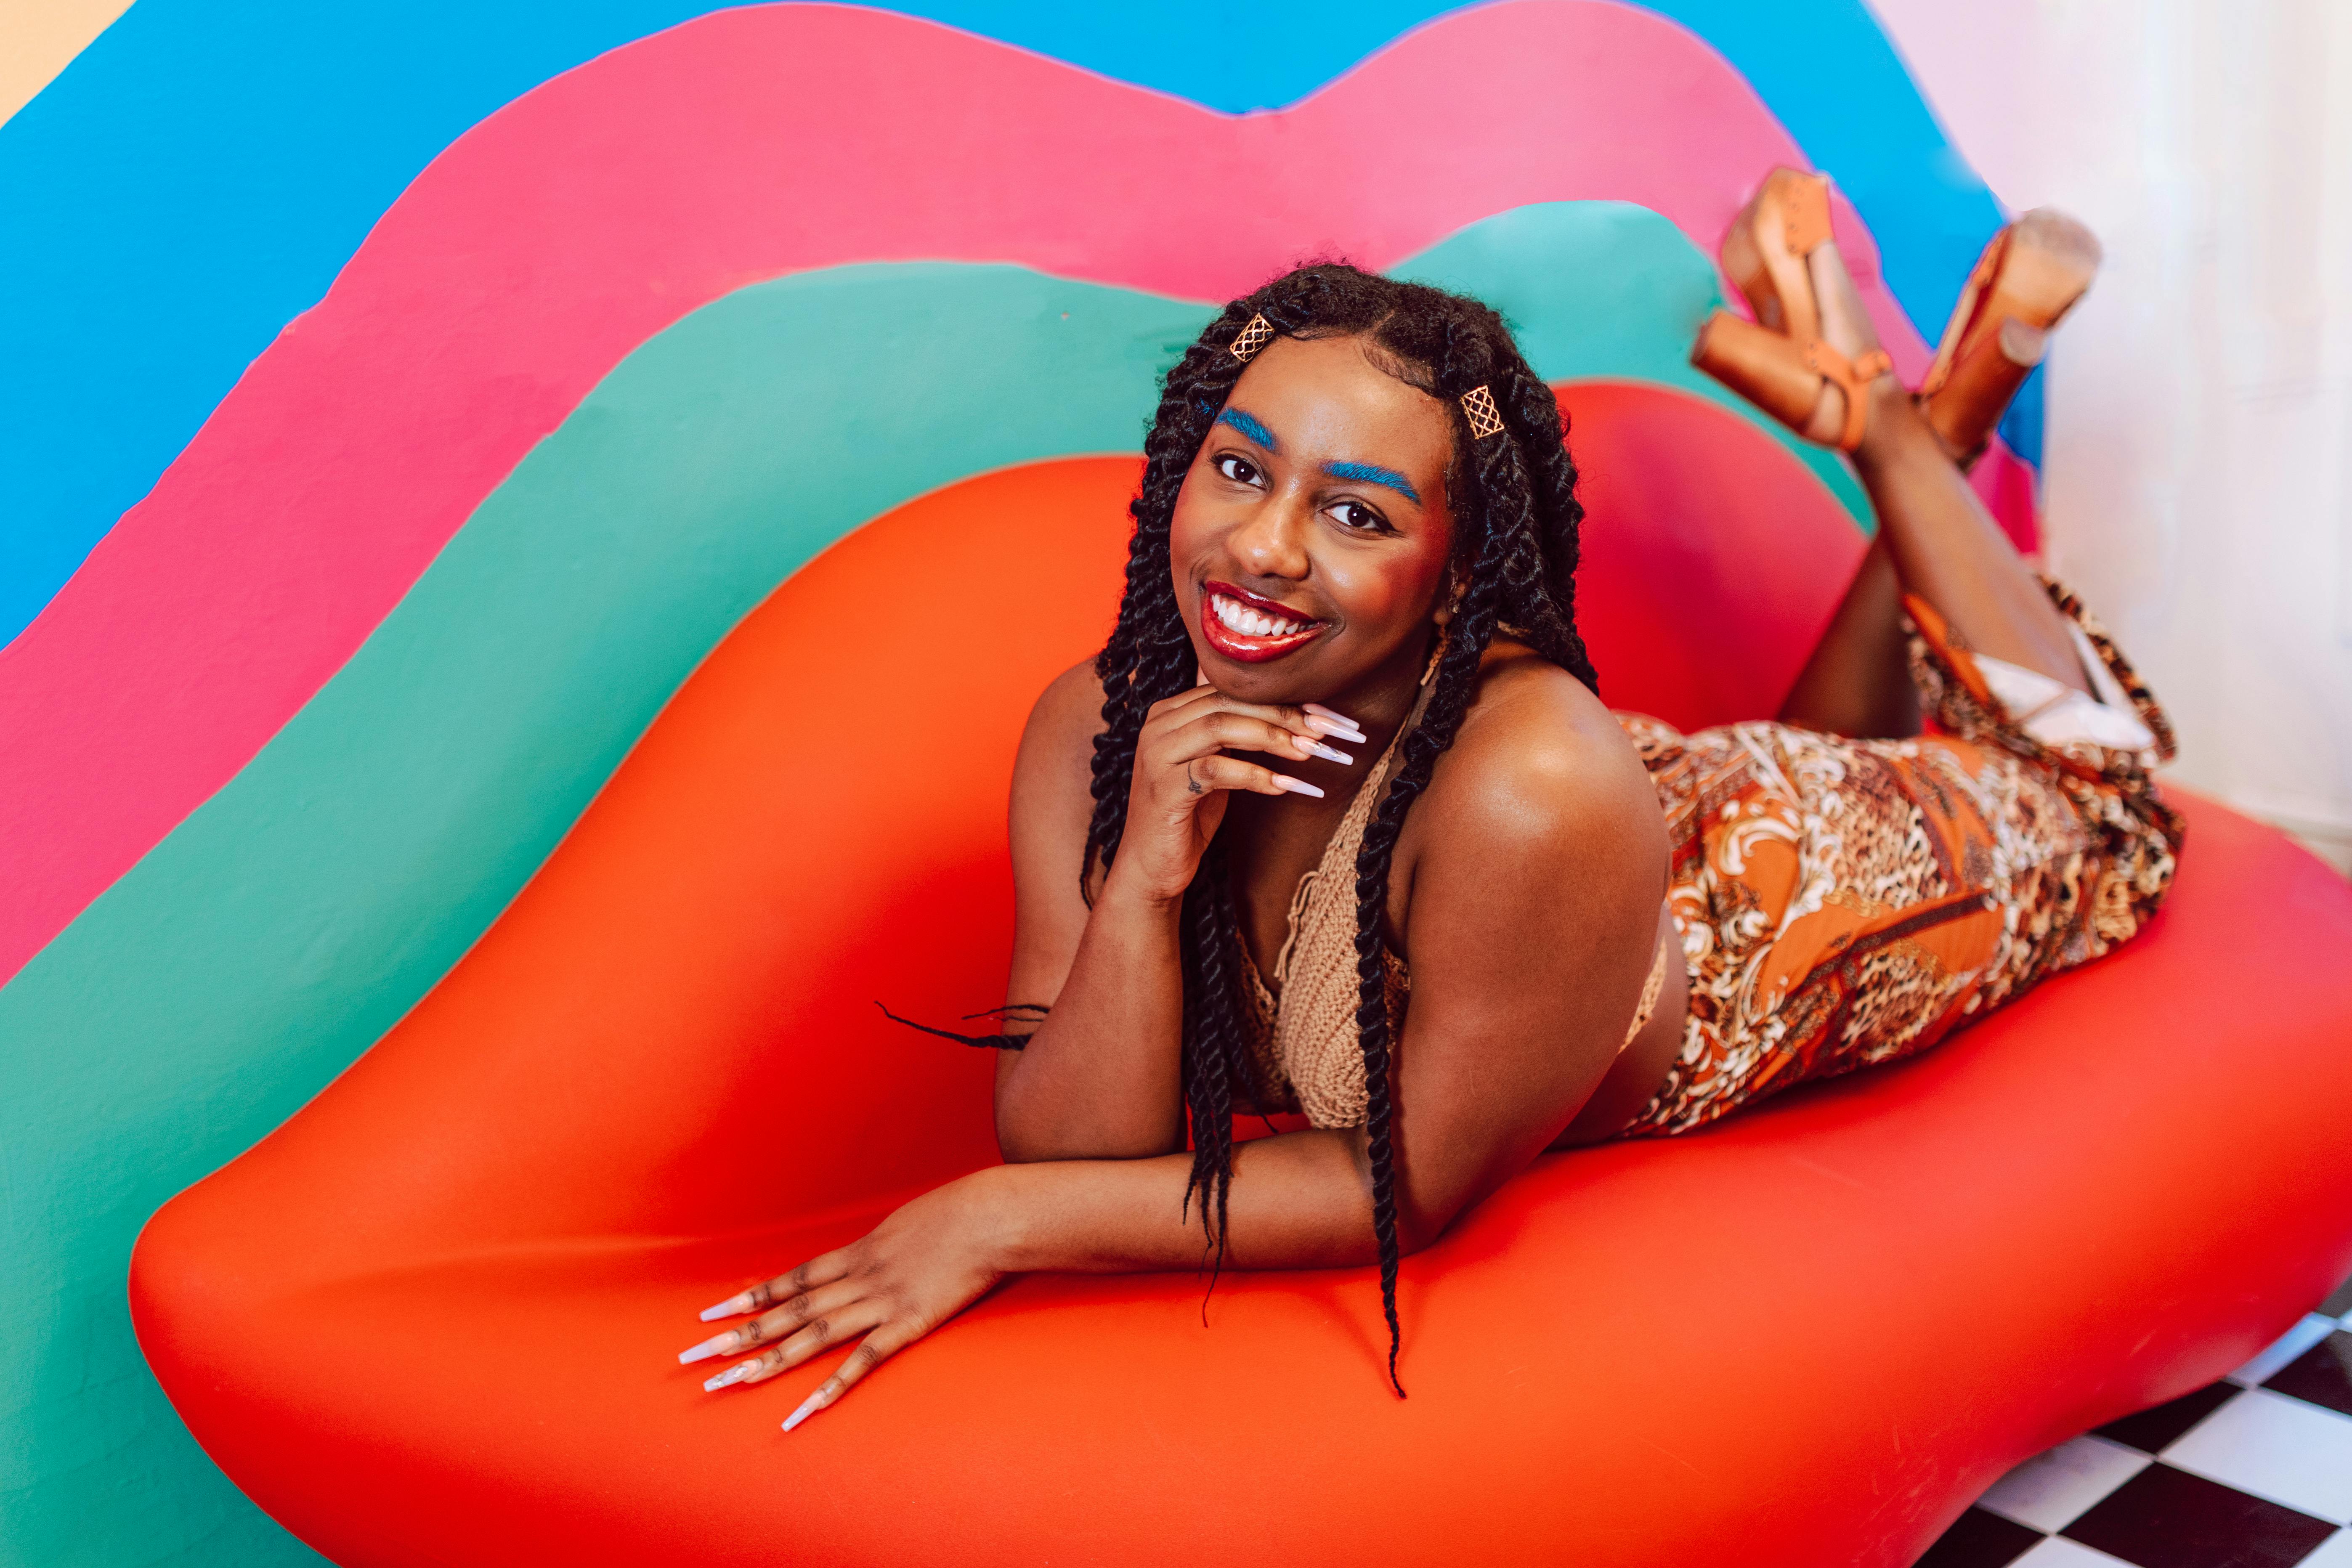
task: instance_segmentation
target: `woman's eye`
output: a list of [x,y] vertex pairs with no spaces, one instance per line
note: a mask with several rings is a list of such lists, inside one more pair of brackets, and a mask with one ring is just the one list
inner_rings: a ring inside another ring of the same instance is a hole
[[1234,482],[1248,485],[1256,485],[1260,477],[1254,465],[1242,457],[1233,454],[1224,454],[1217,458],[1215,465],[1218,472],[1224,478]]
[[1342,500],[1333,505],[1328,512],[1342,527],[1353,531],[1377,531],[1386,528],[1386,521],[1380,514],[1362,503],[1352,500]]

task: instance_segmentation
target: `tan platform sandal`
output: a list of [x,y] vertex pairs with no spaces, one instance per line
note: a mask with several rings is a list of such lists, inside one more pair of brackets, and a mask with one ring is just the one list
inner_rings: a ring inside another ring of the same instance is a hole
[[2054,209],[2040,208],[2027,213],[1996,235],[1981,255],[1947,326],[1938,352],[1916,394],[1921,409],[1947,452],[1965,468],[1980,457],[1997,423],[2026,377],[2046,354],[2049,333],[2087,289],[2101,262],[2101,247],[2087,226]]
[[1829,386],[1842,393],[1845,413],[1834,444],[1850,452],[1859,445],[1867,426],[1869,383],[1892,370],[1891,358],[1876,347],[1849,358],[1826,342],[1808,258],[1832,238],[1827,177],[1782,167],[1774,169],[1724,237],[1721,264],[1756,313],[1755,322],[1718,310],[1704,323],[1693,352],[1693,363],[1802,435],[1807,432]]

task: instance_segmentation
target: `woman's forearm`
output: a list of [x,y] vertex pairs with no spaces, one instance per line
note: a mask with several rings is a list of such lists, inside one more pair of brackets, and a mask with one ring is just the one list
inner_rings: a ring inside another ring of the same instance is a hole
[[[1207,1259],[1200,1203],[1185,1201],[1190,1157],[1179,1154],[1145,1159],[1055,1162],[987,1167],[905,1203],[859,1240],[817,1256],[702,1313],[746,1320],[682,1353],[682,1362],[756,1351],[706,1386],[749,1384],[774,1376],[862,1332],[859,1349],[786,1421],[786,1428],[834,1401],[879,1362],[935,1330],[1012,1273],[1195,1270]],[[1227,1265],[1250,1268],[1344,1266],[1373,1258],[1367,1183],[1352,1131],[1308,1131],[1255,1141],[1237,1150]]]
[[[1057,1162],[1000,1167],[978,1173],[992,1261],[1006,1271],[1123,1272],[1198,1268],[1208,1246],[1199,1200],[1184,1201],[1192,1157],[1179,1152],[1152,1159]],[[1255,1268],[1354,1266],[1375,1259],[1370,1189],[1356,1133],[1343,1131],[1309,1131],[1247,1142],[1236,1147],[1226,1266]]]
[[1113,879],[1095,903],[1069,973],[1043,1026],[1001,1065],[995,1093],[996,1125],[1002,1152],[1011,1162],[1087,1159],[1130,1159],[1166,1153],[1183,1145],[1183,1105],[1181,1089],[1181,971],[1176,908],[1129,893]]

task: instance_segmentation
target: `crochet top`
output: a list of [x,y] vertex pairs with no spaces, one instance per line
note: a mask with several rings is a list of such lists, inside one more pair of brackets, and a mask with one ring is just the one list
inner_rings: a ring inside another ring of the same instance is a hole
[[[1356,1022],[1360,988],[1355,945],[1357,931],[1354,868],[1365,832],[1410,721],[1360,786],[1317,866],[1302,876],[1290,903],[1286,939],[1272,969],[1276,998],[1241,943],[1241,965],[1245,980],[1242,1024],[1250,1042],[1260,1084],[1279,1109],[1285,1089],[1315,1128],[1353,1127],[1366,1121],[1365,1069]],[[1391,1041],[1400,1038],[1411,989],[1406,963],[1383,943],[1381,949]],[[1663,989],[1669,951],[1679,945],[1662,938],[1621,1051],[1640,1033],[1654,1013]]]

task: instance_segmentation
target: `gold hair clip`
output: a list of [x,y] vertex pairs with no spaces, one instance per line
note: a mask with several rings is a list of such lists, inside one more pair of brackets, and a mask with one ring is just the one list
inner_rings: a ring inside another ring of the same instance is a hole
[[1229,346],[1229,351],[1235,359],[1245,364],[1276,335],[1275,330],[1262,314],[1255,314],[1240,334]]
[[1505,426],[1487,385],[1482,384],[1462,395],[1461,399],[1474,439],[1481,439],[1504,431]]

